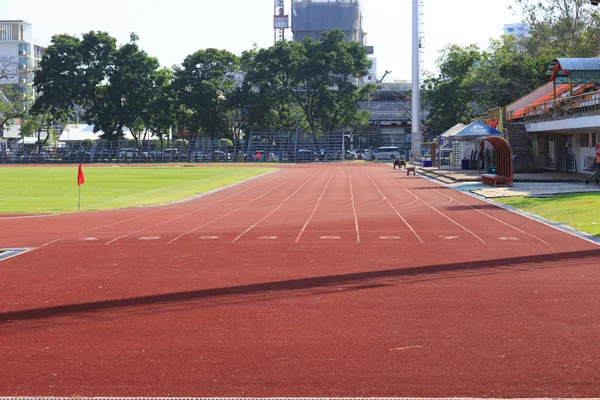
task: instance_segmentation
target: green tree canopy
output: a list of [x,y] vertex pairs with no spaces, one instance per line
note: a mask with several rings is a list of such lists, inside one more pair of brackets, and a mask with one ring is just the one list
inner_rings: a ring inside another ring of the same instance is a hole
[[90,32],[83,35],[81,39],[67,34],[55,35],[40,64],[40,70],[35,74],[34,86],[38,95],[33,108],[35,114],[43,114],[58,115],[72,109],[77,104],[83,108],[82,120],[94,125],[95,132],[102,131],[104,139],[114,139],[123,137],[123,127],[129,127],[133,134],[139,133],[140,126],[148,126],[150,103],[162,94],[157,89],[157,82],[164,79],[159,71],[158,61],[139,49],[136,34],[131,34],[131,42],[117,48],[116,40],[104,32]]
[[186,57],[181,67],[176,67],[174,73],[174,90],[178,103],[186,108],[189,112],[188,116],[189,130],[196,130],[201,129],[212,138],[216,138],[221,133],[227,131],[227,113],[230,104],[227,100],[237,87],[238,81],[239,60],[237,56],[225,50],[212,49],[200,50]]
[[596,57],[600,50],[600,16],[597,7],[591,5],[589,0],[515,0],[516,7],[520,9],[523,16],[523,22],[530,28],[530,36],[522,39],[522,47],[533,57],[539,57],[544,59],[564,57],[569,58],[584,57]]
[[424,84],[425,88],[424,97],[431,108],[426,122],[433,130],[437,134],[441,133],[457,123],[461,122],[465,123],[469,121],[480,112],[476,108],[477,97],[473,90],[476,75],[482,59],[481,53],[478,47],[474,45],[463,47],[456,45],[450,45],[445,48],[437,62],[440,72],[438,76],[427,79]]
[[307,129],[314,133],[354,127],[365,124],[367,115],[358,111],[358,101],[366,99],[367,95],[376,88],[372,85],[365,85],[358,89],[357,81],[368,74],[371,63],[368,59],[366,49],[360,43],[344,41],[344,34],[338,29],[328,32],[324,32],[322,39],[317,41],[307,38],[302,43],[282,41],[267,49],[259,49],[247,65],[247,80],[260,96],[266,106],[275,112],[275,120],[282,126],[298,126],[305,124]]
[[488,51],[482,52],[478,68],[474,69],[474,74],[472,86],[476,95],[475,100],[481,108],[486,109],[505,106],[536,89],[547,82],[545,71],[546,66],[551,59],[547,57],[533,57],[521,47],[519,39],[509,34],[497,40],[491,40]]

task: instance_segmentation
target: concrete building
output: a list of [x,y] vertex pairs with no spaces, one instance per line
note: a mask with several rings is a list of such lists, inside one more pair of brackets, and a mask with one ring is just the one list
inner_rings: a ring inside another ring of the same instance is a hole
[[292,0],[292,25],[291,27],[294,41],[301,42],[307,37],[317,40],[321,39],[321,32],[328,31],[337,28],[343,31],[348,41],[356,41],[363,44],[365,35],[362,24],[362,13],[359,0]]
[[504,107],[506,135],[517,156],[515,164],[515,171],[522,172],[533,170],[552,170],[572,172],[592,172],[595,168],[596,157],[600,154],[600,78],[600,58],[558,58],[549,63],[546,73],[550,81],[534,91]]
[[[314,40],[321,40],[323,32],[335,29],[340,29],[345,35],[345,40],[358,42],[365,46],[369,55],[373,56],[375,47],[366,45],[365,36],[362,23],[363,19],[362,15],[361,4],[360,0],[292,0],[292,11],[291,28],[293,35],[293,40],[297,42],[301,42],[306,38],[311,38]],[[374,61],[374,66],[371,70],[369,76],[365,78],[357,79],[355,83],[361,85],[367,82],[375,83],[377,79],[376,61],[375,57],[369,57],[370,61]]]
[[518,38],[519,39],[529,36],[529,27],[526,25],[522,23],[513,23],[511,24],[505,24],[504,27],[504,35],[512,35]]
[[364,82],[367,83],[377,84],[379,78],[377,74],[377,58],[371,55],[368,58],[372,63],[369,73],[364,79]]
[[[0,85],[15,85],[13,89],[18,91],[25,92],[32,89],[33,79],[33,72],[38,66],[45,51],[45,47],[34,43],[32,24],[21,20],[0,20],[0,66],[7,77],[0,79]],[[17,138],[20,128],[14,129],[19,121],[12,121],[12,127],[4,130],[2,137],[7,138]],[[0,94],[0,98],[3,98],[5,94]]]
[[31,86],[33,82],[33,71],[37,68],[46,49],[45,47],[34,43],[32,24],[21,20],[0,20],[0,58],[10,61],[18,75],[8,82],[5,81],[0,83],[15,83],[23,86],[27,85]]
[[[360,110],[369,112],[369,126],[360,129],[352,133],[351,137],[347,144],[350,149],[373,149],[384,146],[396,146],[404,158],[408,159],[412,141],[412,110],[409,95],[411,83],[403,81],[397,83],[379,83],[378,92],[371,100],[359,102]],[[430,110],[426,106],[421,113],[421,125],[427,118]]]

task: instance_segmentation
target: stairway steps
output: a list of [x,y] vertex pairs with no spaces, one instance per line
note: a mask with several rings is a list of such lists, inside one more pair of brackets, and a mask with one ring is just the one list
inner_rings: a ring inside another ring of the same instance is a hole
[[514,164],[514,168],[515,172],[529,172],[535,170],[536,159],[533,153],[533,144],[531,139],[527,133],[524,124],[507,124],[506,126],[509,142],[513,150],[513,153],[517,155]]

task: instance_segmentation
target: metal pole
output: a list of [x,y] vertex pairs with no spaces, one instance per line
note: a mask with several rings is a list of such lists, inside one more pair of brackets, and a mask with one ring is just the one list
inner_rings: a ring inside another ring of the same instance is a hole
[[298,144],[298,128],[296,127],[295,137],[294,148],[294,163],[297,163]]
[[80,201],[81,189],[81,185],[78,185],[78,210],[80,210]]
[[412,102],[412,138],[411,145],[412,157],[411,161],[414,161],[421,156],[421,145],[420,122],[420,79],[419,54],[420,50],[419,45],[419,0],[413,0],[412,33]]

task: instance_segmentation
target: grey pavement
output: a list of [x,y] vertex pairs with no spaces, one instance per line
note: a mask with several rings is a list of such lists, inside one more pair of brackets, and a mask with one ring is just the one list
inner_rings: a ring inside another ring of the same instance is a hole
[[481,175],[484,171],[458,169],[454,170],[418,167],[416,172],[444,183],[460,191],[470,192],[486,198],[513,197],[513,196],[546,197],[558,194],[575,193],[596,193],[600,194],[600,188],[594,181],[586,185],[585,180],[590,177],[592,173],[569,173],[552,171],[536,173],[518,173],[514,175],[514,183],[512,187],[502,186],[492,187],[481,183]]

